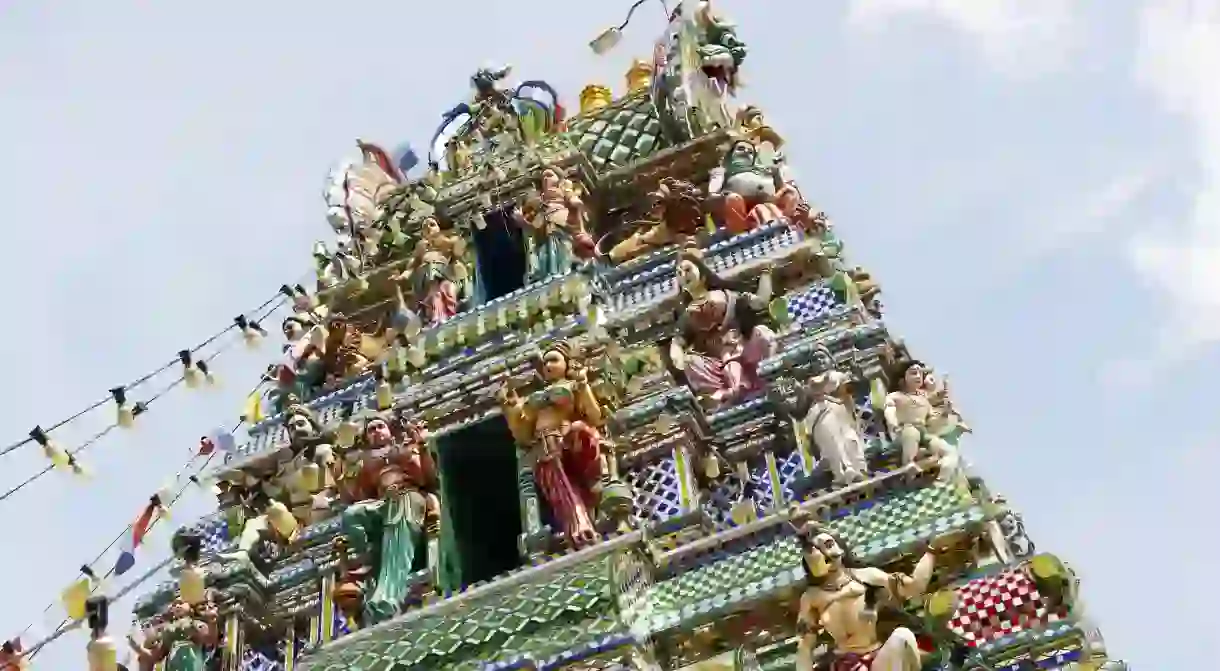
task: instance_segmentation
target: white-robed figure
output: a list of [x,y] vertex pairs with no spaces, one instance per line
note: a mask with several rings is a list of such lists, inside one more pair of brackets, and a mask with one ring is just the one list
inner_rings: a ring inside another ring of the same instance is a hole
[[939,400],[929,393],[926,384],[926,366],[920,361],[912,360],[905,363],[897,372],[897,389],[887,394],[884,409],[884,420],[892,439],[899,443],[904,464],[912,463],[916,460],[920,446],[927,446],[939,460],[940,471],[938,479],[943,482],[954,480],[959,470],[959,454],[957,448],[933,432],[929,425],[936,415],[936,410]]
[[791,403],[775,390],[770,396],[772,402],[793,419],[798,441],[809,440],[819,459],[825,461],[836,484],[844,485],[866,479],[868,471],[864,450],[866,444],[858,429],[857,422],[851,406],[850,384],[851,376],[835,369],[832,355],[825,346],[818,346],[813,355],[814,374],[797,391],[797,399]]

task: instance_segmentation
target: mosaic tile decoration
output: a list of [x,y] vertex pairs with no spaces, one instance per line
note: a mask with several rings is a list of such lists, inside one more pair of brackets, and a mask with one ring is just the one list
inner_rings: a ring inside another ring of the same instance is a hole
[[[459,605],[456,611],[443,616],[394,620],[303,658],[304,667],[316,671],[339,671],[353,668],[378,669],[421,664],[433,665],[449,655],[462,656],[461,650],[502,650],[505,656],[525,653],[514,646],[536,646],[561,643],[564,648],[570,647],[577,629],[593,637],[598,622],[614,623],[608,559],[602,556],[546,577],[540,582],[527,583],[514,588],[510,596],[497,592]],[[572,625],[573,634],[556,634],[568,625]]]
[[1066,609],[1051,607],[1047,599],[1039,593],[1035,584],[1025,571],[1018,569],[976,579],[956,589],[960,604],[947,626],[973,648],[1027,630],[1041,629],[1066,617]]
[[668,456],[651,462],[632,467],[623,474],[625,481],[632,487],[633,505],[633,515],[637,523],[659,522],[681,514],[680,484],[673,456]]
[[[714,489],[702,493],[702,508],[712,519],[720,531],[737,525],[731,518],[732,507],[742,500],[744,483],[735,470],[723,474],[715,483]],[[750,490],[754,504],[754,509],[760,517],[770,514],[769,506],[775,501],[775,496],[771,489],[771,480],[765,459],[761,454],[748,461]]]
[[663,136],[659,119],[649,96],[645,93],[631,95],[600,109],[573,119],[569,123],[569,135],[579,149],[599,172],[605,172],[629,165],[669,146]]
[[[857,554],[866,560],[879,557],[905,544],[963,527],[984,518],[984,513],[967,493],[952,485],[938,483],[918,490],[899,492],[883,499],[871,501],[844,510],[827,525],[843,536]],[[778,584],[779,576],[788,571],[799,571],[799,551],[791,538],[785,538],[774,543],[748,550],[701,569],[688,572],[656,585],[653,595],[654,610],[668,623],[674,623],[689,615],[682,613],[702,601],[728,599],[735,590],[747,590],[738,596],[742,598],[770,588],[766,583]]]

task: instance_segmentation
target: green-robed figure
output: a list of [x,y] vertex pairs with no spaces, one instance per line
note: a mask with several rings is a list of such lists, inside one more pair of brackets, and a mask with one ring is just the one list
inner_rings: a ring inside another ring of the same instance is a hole
[[398,615],[409,595],[411,575],[429,566],[430,545],[435,550],[440,518],[439,499],[435,493],[438,483],[436,467],[426,444],[426,430],[422,425],[396,423],[398,436],[385,417],[375,416],[366,421],[358,460],[340,482],[340,494],[352,503],[343,513],[342,528],[351,550],[370,564],[375,581],[363,602],[364,625],[376,624]]

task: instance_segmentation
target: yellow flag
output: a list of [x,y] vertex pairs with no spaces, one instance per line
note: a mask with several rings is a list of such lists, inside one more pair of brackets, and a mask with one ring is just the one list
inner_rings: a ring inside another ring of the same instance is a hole
[[262,406],[262,394],[261,390],[256,390],[247,397],[243,410],[242,417],[247,423],[252,424],[262,421],[265,417]]
[[62,592],[62,601],[68,617],[74,620],[84,619],[86,613],[86,602],[91,594],[91,581],[86,577],[81,577]]

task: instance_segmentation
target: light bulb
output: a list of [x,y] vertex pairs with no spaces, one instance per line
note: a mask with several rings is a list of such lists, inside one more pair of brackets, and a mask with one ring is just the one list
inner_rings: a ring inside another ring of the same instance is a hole
[[345,448],[352,447],[361,427],[350,419],[345,419],[338,427],[336,431],[336,440],[339,446]]
[[619,44],[623,36],[622,31],[616,27],[612,27],[605,30],[589,43],[591,50],[598,55],[603,55],[607,53]]
[[179,576],[179,594],[186,603],[193,605],[206,601],[206,586],[205,575],[201,569],[193,564],[187,564],[181,570]]

